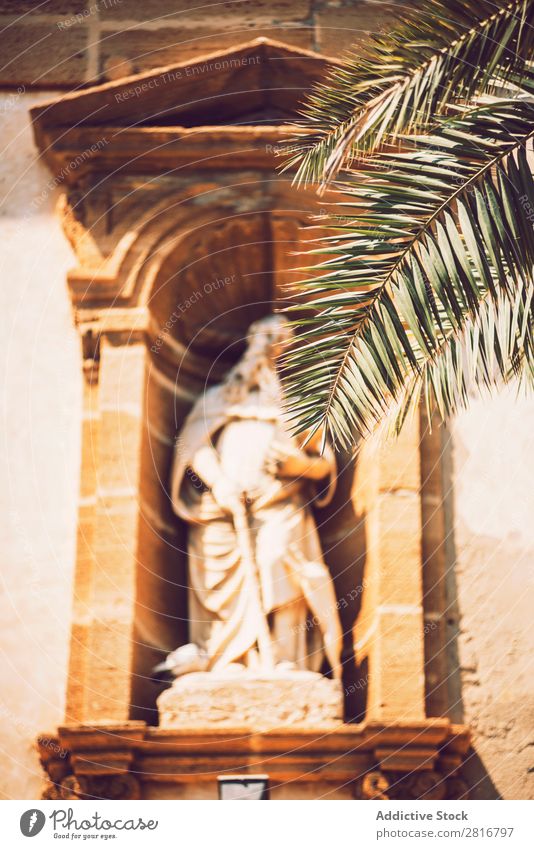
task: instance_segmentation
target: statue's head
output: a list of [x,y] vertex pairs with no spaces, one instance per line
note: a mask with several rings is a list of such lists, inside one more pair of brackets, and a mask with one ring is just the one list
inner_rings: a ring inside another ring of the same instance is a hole
[[277,358],[283,351],[292,337],[292,330],[286,318],[281,315],[271,314],[252,323],[248,329],[247,336],[248,353],[253,350],[258,356],[266,356],[273,365]]
[[287,319],[280,315],[270,315],[251,323],[247,333],[247,348],[241,359],[231,370],[225,380],[227,396],[233,400],[242,399],[249,392],[259,388],[267,395],[280,399],[281,389],[277,375],[275,365],[277,357],[282,353],[292,336],[292,332]]

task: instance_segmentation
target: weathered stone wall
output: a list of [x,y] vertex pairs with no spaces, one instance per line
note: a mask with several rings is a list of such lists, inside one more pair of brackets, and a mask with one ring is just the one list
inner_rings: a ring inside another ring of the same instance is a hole
[[[249,0],[221,3],[216,14],[205,15],[200,0],[142,0],[52,0],[46,3],[0,0],[0,29],[3,29],[0,120],[3,128],[0,181],[3,204],[0,229],[2,235],[3,409],[2,539],[4,544],[1,633],[3,694],[1,700],[3,765],[0,792],[5,797],[36,798],[41,780],[33,743],[38,732],[55,727],[64,719],[79,472],[82,378],[78,337],[73,327],[64,275],[74,261],[53,208],[60,190],[45,167],[37,162],[27,116],[30,105],[52,97],[59,91],[177,61],[263,35],[338,56],[353,42],[365,38],[368,31],[387,26],[392,6],[381,2],[308,0]],[[448,539],[449,691],[453,717],[474,727],[476,750],[468,768],[480,797],[524,798],[532,795],[529,729],[533,686],[527,667],[532,645],[527,591],[533,550],[531,474],[533,402],[518,403],[510,392],[491,401],[477,402],[457,420],[444,456],[445,484],[452,487],[447,505],[450,533]]]

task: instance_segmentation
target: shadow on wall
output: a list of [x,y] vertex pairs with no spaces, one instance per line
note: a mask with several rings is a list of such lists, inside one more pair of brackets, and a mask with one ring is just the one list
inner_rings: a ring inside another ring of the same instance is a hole
[[367,551],[365,516],[357,514],[354,507],[352,496],[357,460],[348,453],[339,453],[337,457],[338,473],[338,482],[333,500],[326,508],[315,511],[324,557],[334,581],[339,608],[338,608],[343,634],[342,662],[343,666],[344,712],[346,722],[359,722],[364,719],[366,711],[369,670],[367,660],[362,661],[358,669],[355,658],[354,629],[361,608],[365,584],[365,571]]
[[[448,430],[443,430],[442,447],[443,492],[445,523],[446,587],[446,634],[448,701],[448,715],[451,721],[459,724],[465,722],[464,703],[462,693],[461,668],[458,642],[460,633],[461,613],[458,596],[458,586],[456,572],[457,554],[455,540],[455,517],[453,491],[453,444],[451,434]],[[494,800],[503,798],[497,789],[483,761],[474,748],[470,747],[466,757],[462,771],[467,784],[471,788],[470,795],[471,799]]]
[[471,789],[469,798],[477,800],[498,800],[503,798],[497,789],[490,776],[482,760],[474,748],[471,747],[468,751],[462,771],[465,779]]

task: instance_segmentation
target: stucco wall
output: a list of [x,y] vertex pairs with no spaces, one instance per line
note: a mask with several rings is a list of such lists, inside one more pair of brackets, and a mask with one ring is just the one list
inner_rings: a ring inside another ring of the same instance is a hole
[[[532,483],[534,448],[534,399],[517,398],[515,390],[510,389],[490,399],[473,400],[469,409],[458,417],[452,428],[452,505],[455,534],[449,541],[449,554],[456,557],[456,570],[450,572],[449,583],[451,658],[451,684],[456,693],[454,715],[473,728],[476,754],[469,759],[468,772],[476,798],[534,798],[534,683],[532,673],[534,642],[532,619],[534,564],[534,490]],[[461,693],[454,679],[454,645],[456,634],[461,670]]]
[[38,101],[51,98],[43,93],[35,96],[6,94],[0,98],[1,142],[0,194],[2,207],[0,222],[1,265],[0,308],[2,355],[0,359],[2,423],[0,429],[0,519],[2,550],[0,589],[0,680],[2,684],[0,699],[0,794],[12,798],[35,798],[43,781],[33,744],[38,733],[56,727],[63,719],[74,556],[79,467],[81,396],[81,368],[79,342],[73,326],[66,284],[66,271],[73,263],[71,252],[54,211],[58,191],[48,188],[52,176],[45,166],[37,162],[28,120],[28,108]]

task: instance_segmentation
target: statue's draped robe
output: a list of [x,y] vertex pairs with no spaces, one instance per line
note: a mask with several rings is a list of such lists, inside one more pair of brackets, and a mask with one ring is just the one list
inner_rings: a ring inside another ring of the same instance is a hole
[[[315,522],[310,509],[312,486],[306,479],[281,481],[265,472],[263,462],[267,450],[273,439],[279,442],[293,441],[281,423],[280,408],[259,402],[253,392],[241,403],[229,404],[222,386],[211,387],[195,405],[177,439],[171,486],[172,501],[175,512],[189,523],[189,605],[190,639],[208,652],[213,669],[221,668],[232,662],[242,661],[258,641],[258,615],[247,591],[247,568],[241,553],[232,517],[224,513],[194,471],[194,457],[199,449],[209,444],[216,449],[224,474],[231,477],[240,489],[261,493],[250,502],[248,512],[263,610],[269,621],[276,662],[291,661],[299,668],[318,670],[322,661],[321,631],[325,650],[332,668],[339,670],[341,635],[332,580],[324,562]],[[326,449],[330,467],[330,480],[322,494],[321,503],[325,503],[333,494],[335,467],[334,453]]]

